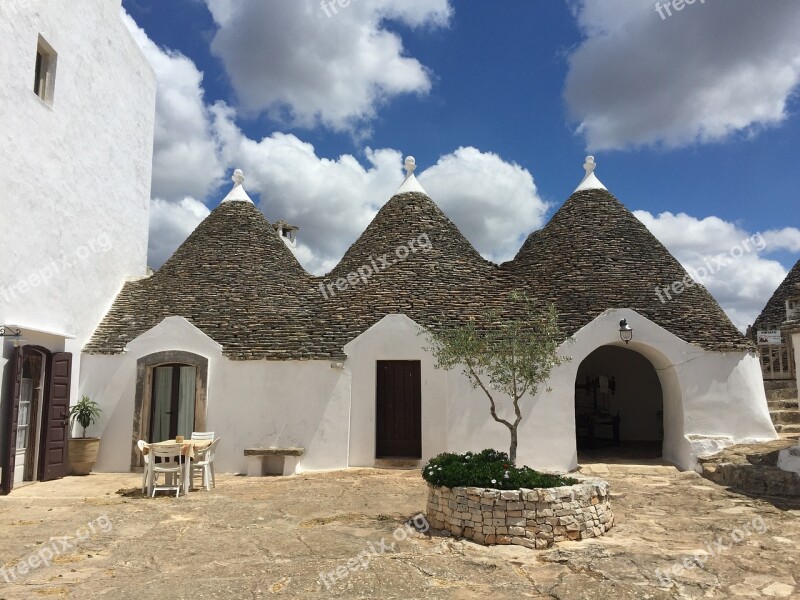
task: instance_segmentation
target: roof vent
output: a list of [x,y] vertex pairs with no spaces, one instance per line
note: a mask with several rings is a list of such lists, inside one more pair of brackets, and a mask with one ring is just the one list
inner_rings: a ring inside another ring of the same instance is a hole
[[608,190],[597,177],[594,173],[597,165],[593,156],[586,156],[586,161],[583,166],[585,170],[585,176],[581,183],[575,191],[575,192],[587,190],[597,189]]
[[299,231],[299,227],[290,224],[284,220],[280,220],[273,224],[273,227],[283,242],[292,250],[296,249],[297,243],[297,232]]
[[407,173],[406,177],[403,183],[397,191],[397,194],[400,194],[410,192],[415,192],[427,195],[427,193],[419,183],[414,175],[417,166],[414,156],[409,156],[405,159],[405,163],[404,167]]
[[236,201],[253,203],[252,200],[244,189],[243,184],[245,178],[242,169],[236,169],[232,177],[232,181],[234,182],[234,186],[227,196],[223,200],[222,202],[232,202]]

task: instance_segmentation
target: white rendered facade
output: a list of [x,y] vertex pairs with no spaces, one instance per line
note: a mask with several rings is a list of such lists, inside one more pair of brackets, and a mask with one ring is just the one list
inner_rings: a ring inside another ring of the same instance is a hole
[[[298,466],[301,471],[375,466],[375,373],[377,360],[420,360],[422,384],[422,461],[445,451],[477,451],[487,447],[508,448],[509,431],[489,417],[488,400],[459,372],[437,370],[415,323],[403,315],[389,315],[344,347],[347,358],[342,364],[326,361],[232,361],[222,356],[220,346],[182,318],[170,317],[129,344],[124,355],[84,355],[81,382],[82,392],[103,399],[105,411],[97,432],[103,434],[98,471],[127,471],[131,466],[131,428],[134,420],[137,360],[162,351],[186,351],[208,359],[208,401],[206,429],[223,438],[216,457],[219,472],[246,472],[245,448],[255,446],[304,447],[306,451]],[[731,444],[771,440],[777,437],[769,415],[758,359],[746,352],[710,352],[685,342],[631,310],[611,310],[580,330],[560,351],[573,359],[555,369],[549,381],[551,392],[541,391],[536,397],[522,399],[524,420],[520,426],[518,463],[542,469],[565,471],[577,467],[575,419],[575,383],[580,363],[596,349],[605,346],[621,346],[617,324],[624,316],[634,329],[634,339],[627,348],[644,356],[656,369],[664,400],[663,458],[684,469],[694,469],[697,457]],[[501,415],[510,416],[509,402],[500,408]]]
[[[2,227],[0,241],[0,326],[21,331],[21,337],[3,337],[0,370],[7,381],[6,367],[16,346],[37,345],[51,352],[72,352],[72,401],[79,396],[77,378],[80,367],[80,351],[127,278],[145,275],[154,128],[156,83],[154,72],[121,20],[121,0],[21,1],[0,2],[0,174]],[[37,51],[49,62],[43,90],[36,94]]]

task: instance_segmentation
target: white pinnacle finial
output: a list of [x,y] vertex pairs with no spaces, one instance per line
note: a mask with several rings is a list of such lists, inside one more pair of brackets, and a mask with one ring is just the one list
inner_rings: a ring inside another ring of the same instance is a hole
[[417,167],[415,158],[412,156],[408,156],[405,160],[404,167],[407,173],[404,181],[400,188],[398,189],[397,194],[409,192],[415,192],[427,195],[427,193],[417,180],[414,173]]
[[601,189],[605,190],[607,189],[599,180],[594,173],[597,166],[594,156],[586,156],[585,162],[583,166],[585,170],[585,175],[581,183],[575,192],[594,189]]
[[586,157],[586,161],[583,166],[586,172],[586,176],[587,176],[593,173],[597,165],[596,165],[594,157],[590,155]]
[[244,189],[243,184],[245,178],[242,169],[236,169],[231,179],[234,183],[234,187],[225,198],[222,202],[240,201],[253,203],[252,200]]

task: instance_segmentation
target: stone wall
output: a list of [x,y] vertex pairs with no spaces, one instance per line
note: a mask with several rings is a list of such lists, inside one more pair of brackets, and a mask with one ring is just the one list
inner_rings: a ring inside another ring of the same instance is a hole
[[543,550],[558,541],[575,540],[601,536],[613,526],[614,520],[608,494],[609,488],[605,480],[584,480],[576,485],[545,489],[525,489],[508,491],[469,487],[449,488],[429,486],[427,517],[431,528],[446,531],[485,544],[514,544]]

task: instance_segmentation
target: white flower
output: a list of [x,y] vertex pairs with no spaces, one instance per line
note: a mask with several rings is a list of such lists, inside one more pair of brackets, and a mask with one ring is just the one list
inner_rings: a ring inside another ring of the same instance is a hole
[[498,482],[494,479],[492,479],[491,482],[492,484],[496,484]]

